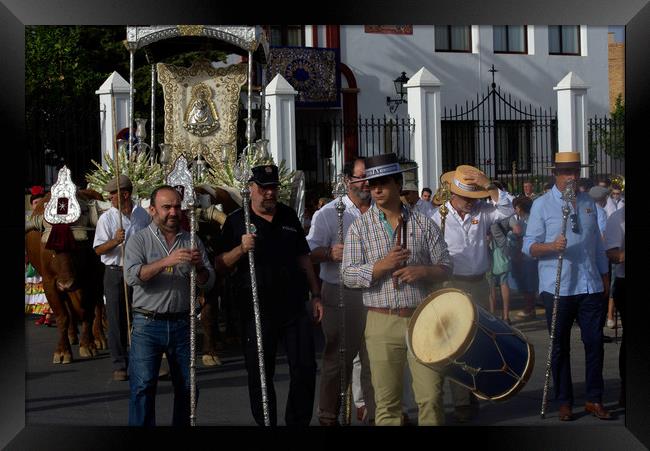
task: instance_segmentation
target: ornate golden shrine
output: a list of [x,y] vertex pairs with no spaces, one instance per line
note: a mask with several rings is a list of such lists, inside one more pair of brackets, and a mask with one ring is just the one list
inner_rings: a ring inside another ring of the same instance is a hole
[[220,156],[224,145],[229,144],[235,146],[237,137],[237,123],[241,88],[247,81],[247,67],[243,64],[233,65],[221,68],[215,68],[206,60],[196,61],[189,68],[157,63],[158,81],[163,86],[165,119],[164,140],[173,146],[172,161],[183,154],[190,159],[201,155],[213,168],[220,163]]

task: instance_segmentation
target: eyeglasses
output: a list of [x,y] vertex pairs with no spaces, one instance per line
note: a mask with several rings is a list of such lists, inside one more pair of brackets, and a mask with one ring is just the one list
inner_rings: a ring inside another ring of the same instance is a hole
[[571,225],[573,233],[578,234],[580,233],[580,230],[578,222],[578,215],[575,213],[570,215]]

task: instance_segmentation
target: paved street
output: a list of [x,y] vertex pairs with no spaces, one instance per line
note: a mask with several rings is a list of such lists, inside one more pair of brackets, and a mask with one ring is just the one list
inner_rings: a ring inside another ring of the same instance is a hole
[[[66,365],[50,363],[57,329],[35,325],[32,317],[25,320],[27,363],[26,386],[26,424],[31,425],[46,425],[122,426],[128,423],[128,382],[112,382],[110,359],[107,351],[101,351],[97,357],[89,360],[78,359],[78,346],[73,346],[75,361]],[[619,391],[618,360],[619,344],[615,341],[605,344],[605,390],[604,403],[616,417],[611,421],[601,421],[579,409],[584,404],[584,354],[577,325],[572,334],[572,370],[576,400],[576,422],[558,422],[556,407],[549,404],[546,420],[539,416],[542,397],[548,340],[542,316],[543,310],[538,306],[537,319],[525,322],[513,321],[513,326],[519,328],[534,346],[536,360],[533,374],[524,388],[513,398],[501,403],[481,402],[480,416],[468,425],[493,426],[558,426],[571,428],[576,426],[623,427],[625,414],[617,405]],[[197,425],[214,426],[255,425],[250,414],[243,355],[234,347],[221,353],[223,366],[203,368],[198,357],[197,379],[200,392],[197,413]],[[159,382],[157,401],[157,425],[170,425],[173,394],[171,381],[167,379]],[[285,355],[279,354],[275,380],[278,394],[278,418],[282,419],[288,388],[288,368]],[[454,407],[446,384],[444,400],[448,426],[456,426],[451,415]],[[407,399],[408,415],[413,420],[417,420],[417,410],[412,399]],[[319,329],[315,329],[319,365],[323,340]],[[512,318],[522,302],[515,298]],[[605,328],[605,334],[615,337],[615,331]],[[319,424],[315,415],[311,425]],[[353,425],[360,425],[354,417]]]

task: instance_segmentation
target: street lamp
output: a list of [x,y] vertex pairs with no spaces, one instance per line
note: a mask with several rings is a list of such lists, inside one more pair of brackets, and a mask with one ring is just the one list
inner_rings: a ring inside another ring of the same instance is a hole
[[387,104],[391,113],[395,113],[400,104],[408,102],[405,98],[406,94],[406,89],[404,85],[409,81],[409,77],[407,77],[405,72],[402,72],[400,76],[393,81],[397,95],[399,95],[399,98],[393,99],[387,96]]

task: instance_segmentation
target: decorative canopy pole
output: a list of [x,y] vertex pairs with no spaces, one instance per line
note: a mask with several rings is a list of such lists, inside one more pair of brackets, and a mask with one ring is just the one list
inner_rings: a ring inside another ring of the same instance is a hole
[[[185,211],[189,210],[190,218],[190,248],[195,250],[196,246],[195,236],[196,228],[196,217],[194,209],[196,204],[195,200],[194,185],[191,172],[188,168],[187,161],[184,156],[180,156],[176,161],[173,169],[167,177],[167,184],[177,189],[182,196],[181,209]],[[196,268],[192,264],[190,275],[190,426],[196,426],[196,360],[195,356],[196,352]]]

